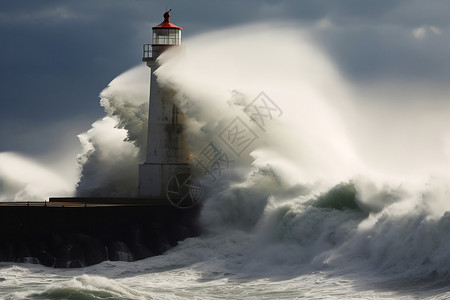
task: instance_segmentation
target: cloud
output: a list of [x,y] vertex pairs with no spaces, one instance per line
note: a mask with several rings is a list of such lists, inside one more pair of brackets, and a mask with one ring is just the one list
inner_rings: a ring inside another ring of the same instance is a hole
[[0,24],[17,24],[32,23],[34,24],[38,22],[54,22],[67,21],[75,19],[86,19],[86,15],[79,14],[69,6],[49,6],[40,8],[36,10],[28,10],[8,11],[0,12]]
[[412,35],[417,39],[423,39],[425,37],[426,33],[426,28],[424,27],[420,27],[418,28],[417,28],[413,30],[412,31]]
[[427,35],[433,34],[431,35],[439,35],[441,34],[441,30],[435,26],[425,25],[424,26],[418,27],[412,30],[411,33],[415,39],[420,40],[424,39]]

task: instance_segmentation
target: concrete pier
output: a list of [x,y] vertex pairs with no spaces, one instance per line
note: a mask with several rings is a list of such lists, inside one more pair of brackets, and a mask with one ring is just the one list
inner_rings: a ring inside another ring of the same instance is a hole
[[48,202],[8,202],[0,203],[0,261],[37,263],[51,267],[66,268],[87,266],[99,263],[106,260],[117,261],[133,261],[160,254],[174,246],[180,241],[186,238],[195,236],[199,234],[199,227],[197,221],[199,206],[189,209],[178,209],[170,204],[167,200],[120,198],[52,198]]

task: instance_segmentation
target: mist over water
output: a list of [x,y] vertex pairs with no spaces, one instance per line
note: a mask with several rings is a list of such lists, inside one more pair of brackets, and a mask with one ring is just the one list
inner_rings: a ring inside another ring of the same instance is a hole
[[38,201],[46,199],[52,195],[70,196],[74,191],[74,187],[69,179],[63,177],[55,170],[38,162],[38,161],[13,152],[2,152],[0,155],[0,201]]

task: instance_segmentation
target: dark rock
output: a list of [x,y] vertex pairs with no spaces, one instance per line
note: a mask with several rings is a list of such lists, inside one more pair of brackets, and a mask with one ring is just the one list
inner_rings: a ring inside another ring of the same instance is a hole
[[93,265],[101,262],[107,260],[108,256],[106,247],[104,243],[98,239],[84,234],[78,234],[78,241],[82,246],[84,251],[85,261],[85,265],[90,266],[88,265]]
[[17,257],[14,262],[23,263],[40,264],[41,264],[40,260],[38,258],[34,257]]
[[81,260],[77,259],[73,260],[70,260],[66,262],[66,268],[80,268],[85,266]]
[[134,261],[134,258],[129,248],[124,242],[120,241],[115,241],[110,243],[109,243],[107,247],[108,253],[108,259],[112,261],[125,261],[129,262]]
[[142,244],[138,243],[131,245],[131,250],[133,254],[134,259],[137,260],[138,260],[154,256],[153,252],[150,251],[147,247]]
[[39,260],[42,265],[49,267],[53,267],[55,266],[56,258],[50,253],[44,250],[42,250],[36,254],[36,256]]
[[68,243],[57,249],[55,267],[65,268],[78,267],[83,266],[84,257],[84,253],[83,248],[79,244],[75,243]]

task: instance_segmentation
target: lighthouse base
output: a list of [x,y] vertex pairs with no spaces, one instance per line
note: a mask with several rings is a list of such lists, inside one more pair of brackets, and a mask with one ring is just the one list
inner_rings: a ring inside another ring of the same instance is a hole
[[180,174],[190,174],[191,170],[190,165],[185,163],[175,164],[155,164],[145,163],[139,165],[139,197],[162,198],[167,198],[168,184],[171,180],[171,179]]

